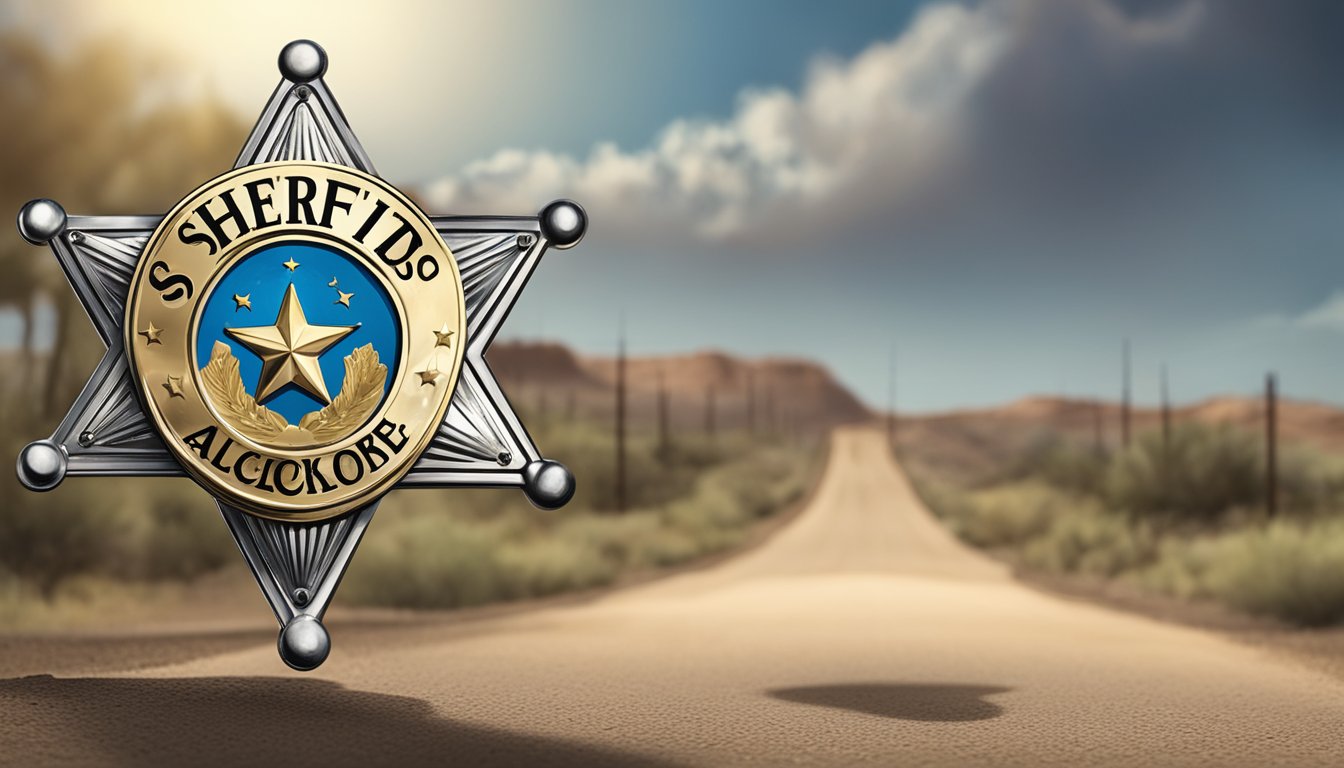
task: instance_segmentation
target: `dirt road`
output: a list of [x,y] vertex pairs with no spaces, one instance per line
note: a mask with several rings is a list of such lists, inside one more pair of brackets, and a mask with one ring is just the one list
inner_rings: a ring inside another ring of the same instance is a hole
[[885,452],[880,434],[856,430],[838,433],[822,485],[808,509],[764,546],[721,565],[621,592],[578,606],[554,607],[485,620],[375,628],[334,627],[335,649],[325,666],[309,676],[286,671],[267,642],[135,672],[0,681],[0,760],[10,763],[329,765],[926,765],[1344,765],[1344,684],[1212,635],[1043,595],[1013,582],[1001,567],[960,546],[926,512]]

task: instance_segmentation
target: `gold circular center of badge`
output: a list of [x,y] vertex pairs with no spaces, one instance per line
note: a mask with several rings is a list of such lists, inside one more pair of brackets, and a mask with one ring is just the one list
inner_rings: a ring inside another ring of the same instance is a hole
[[189,474],[225,502],[254,514],[281,520],[312,520],[338,515],[373,501],[406,474],[441,425],[458,377],[465,341],[463,289],[455,260],[429,219],[404,195],[377,178],[343,166],[303,162],[255,165],[218,176],[180,202],[153,232],[132,279],[126,312],[125,343],[141,399],[164,441]]

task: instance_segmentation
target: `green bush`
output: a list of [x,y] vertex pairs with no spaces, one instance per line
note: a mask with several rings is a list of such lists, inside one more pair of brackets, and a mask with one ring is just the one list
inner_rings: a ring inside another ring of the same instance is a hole
[[1068,514],[1056,516],[1048,529],[1041,535],[1027,542],[1022,552],[1022,561],[1031,566],[1056,573],[1075,573],[1098,577],[1112,577],[1151,561],[1156,547],[1151,532],[1145,527],[1132,525],[1124,519],[1104,511],[1094,504],[1080,503]]
[[1148,575],[1147,582],[1177,595],[1209,597],[1248,612],[1273,616],[1292,623],[1307,626],[1327,626],[1344,620],[1344,520],[1320,524],[1306,524],[1284,521],[1209,538],[1190,546],[1167,546],[1157,573]]
[[1148,590],[1185,599],[1212,597],[1204,587],[1203,578],[1210,564],[1217,556],[1212,540],[1206,536],[1167,536],[1157,539],[1155,556],[1150,564],[1133,574],[1133,582]]
[[1010,465],[1004,477],[1005,481],[1034,479],[1043,481],[1059,488],[1083,494],[1101,495],[1105,491],[1107,471],[1112,454],[1066,440],[1054,433],[1043,433],[1035,436],[1017,458]]
[[975,514],[975,507],[971,500],[971,494],[954,484],[937,479],[933,476],[907,466],[910,482],[915,493],[930,511],[954,532],[960,535],[964,522]]
[[1147,527],[1131,525],[1126,519],[1106,510],[1096,498],[1060,489],[1038,479],[1006,484],[960,496],[944,491],[934,495],[954,532],[969,543],[984,548],[1009,550],[1026,566],[1059,573],[1080,573],[1108,578],[1152,560],[1156,546],[1153,534]]
[[167,480],[139,486],[129,505],[134,512],[117,545],[116,562],[107,564],[98,571],[130,579],[149,580],[189,580],[237,561],[237,548],[212,499],[187,480]]
[[1259,436],[1228,427],[1187,424],[1176,427],[1168,443],[1159,432],[1142,434],[1129,449],[1108,455],[1051,436],[1035,439],[1002,472],[997,484],[971,492],[943,484],[916,461],[915,486],[922,497],[963,539],[978,546],[1008,551],[1021,565],[1045,571],[1108,578],[1123,577],[1145,588],[1183,598],[1212,599],[1247,612],[1268,615],[1299,625],[1324,626],[1344,620],[1344,458],[1289,444],[1281,449],[1278,474],[1280,518],[1271,525],[1264,522],[1264,459]]
[[10,471],[0,474],[0,492],[6,500],[0,519],[0,569],[27,581],[47,600],[54,597],[57,587],[69,577],[113,566],[128,516],[122,510],[123,491],[116,483],[103,479],[93,480],[82,485],[68,484],[48,494],[34,494],[22,488]]
[[[633,491],[645,504],[620,515],[591,506],[595,493],[553,512],[538,511],[514,495],[496,491],[477,494],[449,493],[411,498],[406,493],[385,502],[342,587],[343,596],[360,603],[413,608],[448,608],[540,596],[609,584],[629,572],[675,564],[738,544],[752,523],[798,499],[809,481],[809,456],[795,449],[746,445],[731,460],[695,474],[688,482],[666,483],[653,492]],[[685,485],[673,499],[663,499],[677,483]]]
[[961,509],[955,529],[960,536],[974,545],[987,548],[1008,547],[1022,544],[1046,532],[1057,517],[1067,515],[1076,503],[1075,498],[1039,481],[1024,481],[973,493]]
[[1284,513],[1302,518],[1332,516],[1344,508],[1344,457],[1327,454],[1299,445],[1286,445],[1280,452],[1278,463],[1278,487],[1280,506]]
[[1265,473],[1261,446],[1247,433],[1226,427],[1185,424],[1174,428],[1169,444],[1158,431],[1142,434],[1131,448],[1117,455],[1107,472],[1106,497],[1111,506],[1140,518],[1178,523],[1208,524],[1216,522],[1231,509],[1256,505],[1263,500]]
[[355,563],[362,567],[357,572],[353,567],[342,591],[357,601],[406,606],[434,605],[448,607],[481,604],[506,591],[498,563],[499,528],[477,524],[463,525],[451,519],[435,519],[427,514],[400,521],[397,526],[377,525],[377,534],[367,538]]
[[[579,479],[575,499],[563,510],[547,512],[533,508],[520,492],[504,490],[409,491],[390,495],[382,504],[341,591],[360,603],[414,607],[452,607],[539,596],[608,584],[631,571],[677,564],[738,543],[752,523],[797,499],[811,480],[818,453],[811,447],[774,445],[727,431],[714,440],[682,434],[663,452],[649,433],[635,429],[629,439],[627,512],[614,515],[614,447],[610,428],[588,422],[565,422],[543,427],[537,436],[549,455],[565,462]],[[24,604],[53,599],[66,583],[72,595],[80,585],[134,584],[187,580],[239,562],[235,545],[210,498],[187,481],[73,478],[49,494],[34,494],[20,488],[12,472],[0,475],[0,575],[0,612],[23,611]],[[0,424],[13,425],[12,414],[0,413]]]

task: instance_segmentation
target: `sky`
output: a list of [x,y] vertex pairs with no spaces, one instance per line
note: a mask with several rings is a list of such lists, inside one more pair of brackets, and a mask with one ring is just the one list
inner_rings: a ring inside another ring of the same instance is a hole
[[620,314],[637,354],[714,348],[745,354],[820,360],[874,407],[886,405],[890,349],[896,348],[898,408],[922,411],[999,403],[1029,394],[1119,397],[1122,339],[1132,340],[1136,399],[1153,402],[1164,362],[1176,400],[1255,391],[1271,369],[1288,395],[1344,403],[1344,102],[1337,94],[1344,71],[1344,3],[1238,0],[1012,0],[858,3],[833,2],[297,3],[244,1],[192,4],[152,0],[136,3],[10,4],[0,22],[37,33],[57,47],[108,34],[174,56],[185,87],[210,89],[246,116],[257,114],[276,81],[274,55],[289,38],[315,38],[332,56],[327,80],[383,177],[419,191],[435,213],[528,213],[561,196],[581,201],[591,214],[589,236],[577,249],[549,254],[505,329],[508,336],[561,340],[585,352],[613,352]]

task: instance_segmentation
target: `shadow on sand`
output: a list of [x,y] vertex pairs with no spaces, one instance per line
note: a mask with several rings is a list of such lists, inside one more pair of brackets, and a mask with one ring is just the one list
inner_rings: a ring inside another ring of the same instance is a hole
[[849,710],[895,719],[931,722],[963,722],[993,719],[1005,713],[1003,707],[982,697],[1009,692],[1010,688],[1000,686],[957,684],[854,683],[773,689],[766,693],[773,698],[789,702]]
[[325,766],[348,765],[542,765],[547,766],[666,765],[650,757],[565,740],[517,733],[443,719],[425,702],[410,698],[352,690],[332,682],[309,679],[251,677],[166,679],[56,678],[44,675],[0,681],[0,763],[20,765],[62,764],[235,766],[240,765]]

